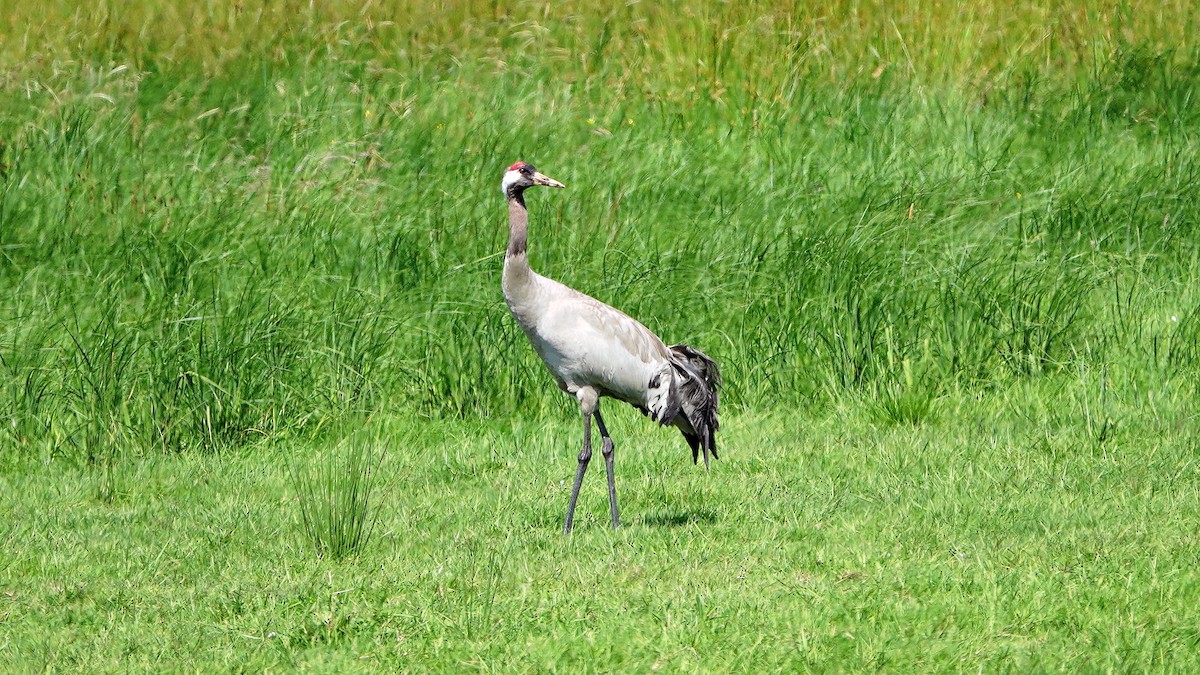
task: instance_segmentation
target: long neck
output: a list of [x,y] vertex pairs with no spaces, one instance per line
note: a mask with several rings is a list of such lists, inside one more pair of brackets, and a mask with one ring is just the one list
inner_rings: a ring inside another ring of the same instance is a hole
[[513,191],[508,194],[510,233],[508,245],[506,252],[502,280],[503,291],[510,307],[527,303],[534,275],[529,265],[527,251],[528,214],[521,191]]
[[509,192],[508,198],[510,229],[510,236],[506,254],[506,258],[512,258],[518,256],[525,257],[527,248],[528,213],[524,201],[522,192]]

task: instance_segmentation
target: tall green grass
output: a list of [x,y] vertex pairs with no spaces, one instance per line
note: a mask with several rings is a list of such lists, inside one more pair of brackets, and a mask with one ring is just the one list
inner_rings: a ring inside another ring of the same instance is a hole
[[[853,392],[893,390],[914,376],[930,397],[947,387],[1078,371],[1072,363],[1134,362],[1186,374],[1197,367],[1189,336],[1198,300],[1185,280],[1196,274],[1194,113],[1188,102],[1197,80],[1177,50],[1113,46],[1101,65],[1014,75],[983,97],[977,86],[854,73],[841,82],[798,70],[787,98],[743,77],[722,84],[723,93],[692,91],[701,74],[679,75],[678,101],[601,84],[630,65],[567,61],[562,52],[526,44],[505,63],[485,64],[486,42],[457,56],[465,70],[439,74],[399,68],[403,54],[374,43],[347,45],[323,31],[374,30],[364,17],[339,28],[317,22],[303,31],[310,49],[297,66],[281,53],[232,50],[256,67],[201,61],[216,69],[201,80],[121,62],[124,46],[108,45],[111,67],[79,63],[46,72],[61,79],[56,89],[31,78],[8,86],[27,93],[7,102],[0,242],[5,283],[3,355],[6,446],[92,456],[108,443],[143,451],[237,446],[286,430],[320,429],[322,421],[393,406],[432,416],[509,415],[558,401],[495,294],[505,222],[493,185],[498,169],[517,156],[533,160],[571,187],[566,193],[533,196],[535,265],[641,317],[668,339],[703,343],[729,365],[729,410],[820,404]],[[582,17],[610,47],[616,17]],[[557,32],[524,27],[532,39],[579,39],[580,26]],[[674,55],[687,51],[666,31],[651,43]],[[665,28],[672,20],[652,12],[629,25]],[[755,53],[733,48],[724,58],[751,60]],[[733,23],[728,40],[751,29]]]

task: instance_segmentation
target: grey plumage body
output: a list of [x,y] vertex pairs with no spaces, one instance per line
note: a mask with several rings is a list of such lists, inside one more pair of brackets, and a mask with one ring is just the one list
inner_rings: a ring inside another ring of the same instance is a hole
[[599,412],[599,398],[605,396],[624,401],[661,424],[679,427],[693,452],[694,462],[702,452],[707,468],[710,456],[717,458],[715,439],[720,378],[718,365],[703,352],[685,345],[668,346],[648,328],[619,310],[533,271],[528,264],[527,241],[528,216],[523,197],[524,189],[534,185],[564,187],[519,161],[506,172],[503,188],[509,204],[510,234],[502,281],[504,295],[511,312],[562,390],[578,400],[584,420],[584,444],[563,532],[570,531],[579,488],[590,457],[591,418],[595,416],[601,435],[609,482],[610,507],[614,527],[619,524],[613,473],[613,445]]

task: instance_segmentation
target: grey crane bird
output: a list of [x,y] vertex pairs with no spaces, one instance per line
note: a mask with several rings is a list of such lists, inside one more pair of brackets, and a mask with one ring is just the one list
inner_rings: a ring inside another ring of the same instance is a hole
[[553,376],[560,389],[578,400],[583,419],[583,443],[563,531],[569,534],[582,481],[591,457],[591,423],[593,416],[602,439],[613,528],[620,527],[614,480],[614,445],[599,410],[599,399],[605,396],[625,401],[661,425],[674,425],[683,433],[696,463],[702,451],[707,469],[711,458],[718,458],[715,442],[720,376],[716,362],[699,350],[682,344],[669,347],[641,323],[612,307],[560,283],[535,273],[529,266],[527,250],[528,213],[524,201],[524,190],[533,186],[564,188],[563,184],[544,175],[526,162],[516,162],[506,170],[501,184],[509,207],[510,231],[502,279],[503,294],[514,317]]

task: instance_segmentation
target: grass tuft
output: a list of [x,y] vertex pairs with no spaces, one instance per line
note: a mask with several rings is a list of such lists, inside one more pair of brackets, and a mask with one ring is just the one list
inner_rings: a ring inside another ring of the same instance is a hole
[[291,483],[296,495],[302,533],[318,556],[335,560],[341,560],[359,553],[368,545],[379,521],[382,496],[379,471],[386,454],[374,444],[353,437],[332,448],[308,458],[294,458],[289,461]]

